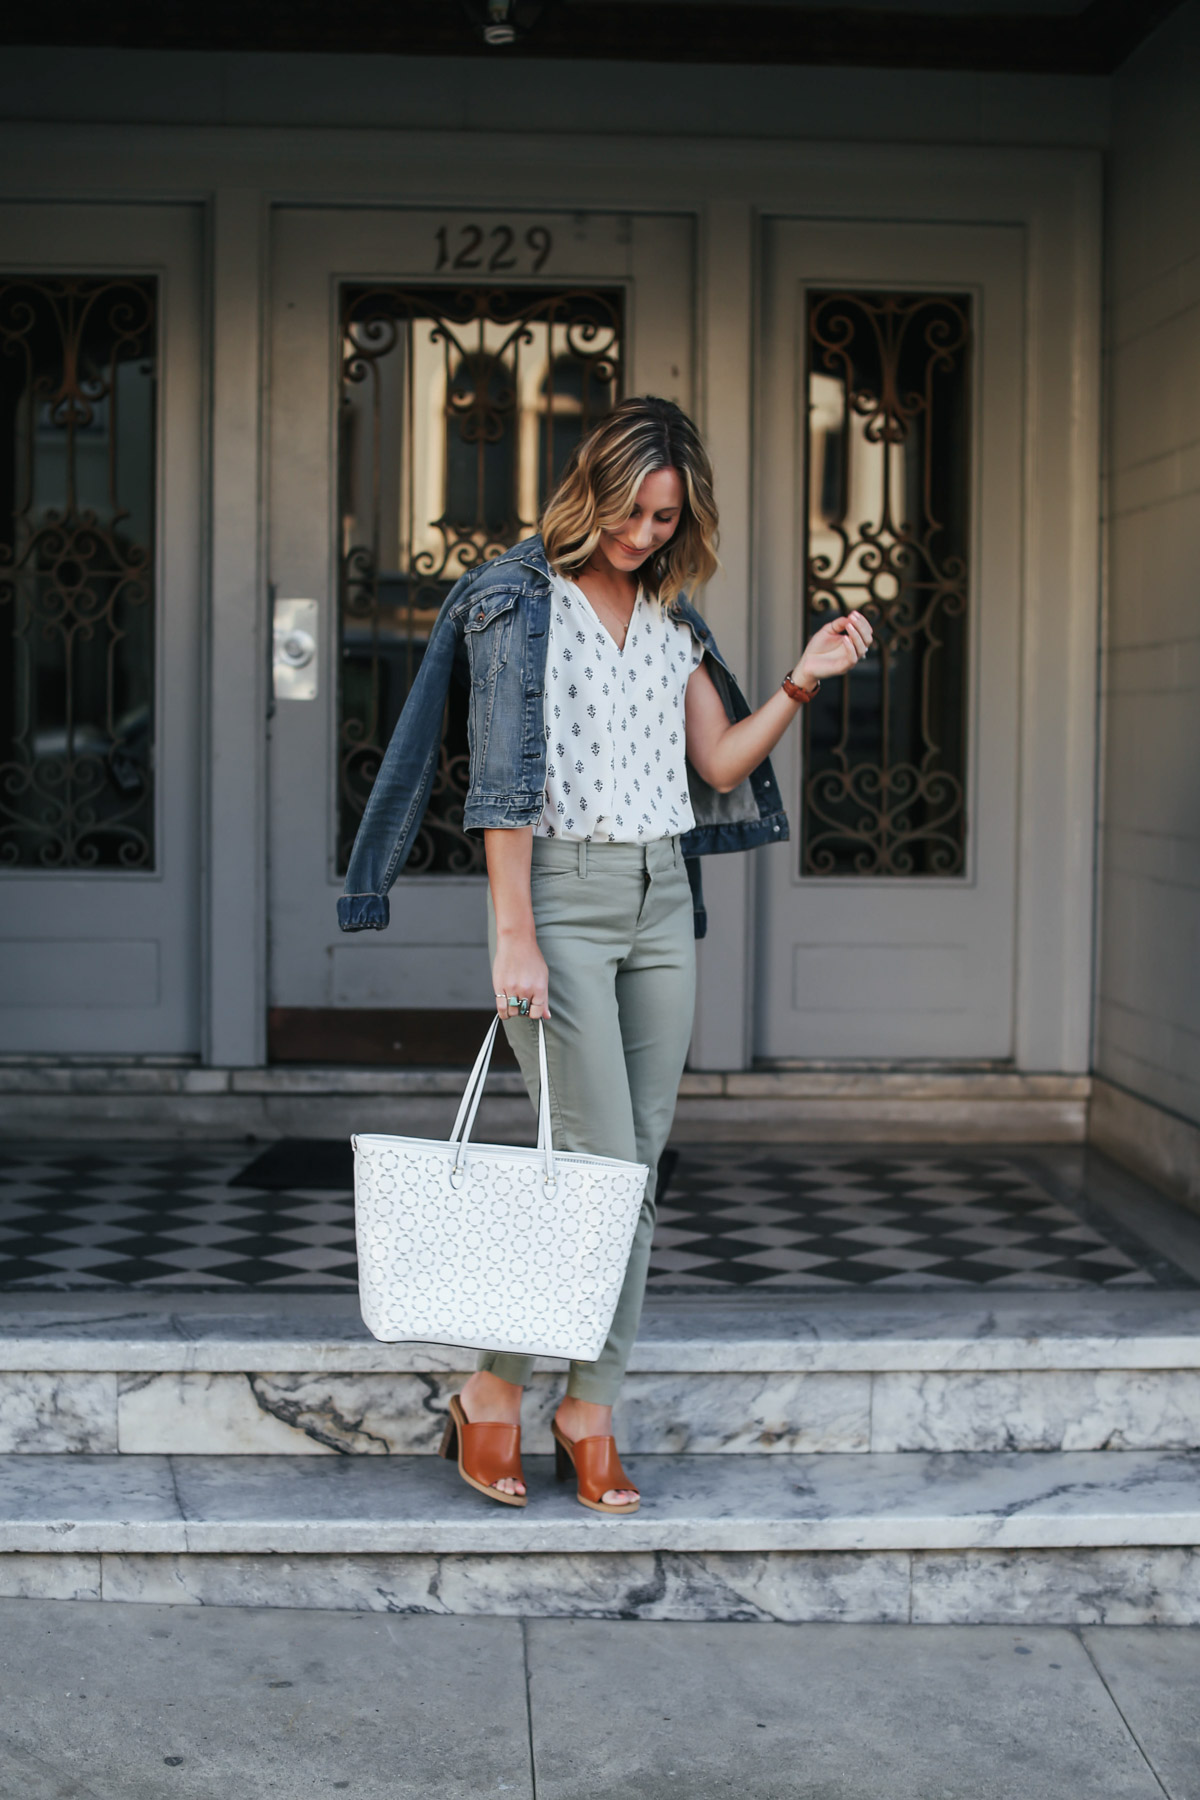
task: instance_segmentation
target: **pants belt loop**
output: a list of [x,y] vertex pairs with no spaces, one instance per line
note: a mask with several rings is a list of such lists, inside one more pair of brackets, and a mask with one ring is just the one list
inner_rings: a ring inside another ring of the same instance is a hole
[[578,867],[580,878],[587,879],[587,844],[586,840],[581,840],[578,849]]

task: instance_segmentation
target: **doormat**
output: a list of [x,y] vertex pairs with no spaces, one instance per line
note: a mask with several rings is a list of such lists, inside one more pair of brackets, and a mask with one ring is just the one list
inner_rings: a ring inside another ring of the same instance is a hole
[[[353,1154],[349,1140],[335,1139],[284,1138],[270,1145],[243,1169],[229,1180],[228,1185],[270,1191],[317,1189],[351,1190],[353,1186]],[[658,1165],[657,1200],[661,1203],[678,1160],[678,1151],[668,1148],[663,1152]]]

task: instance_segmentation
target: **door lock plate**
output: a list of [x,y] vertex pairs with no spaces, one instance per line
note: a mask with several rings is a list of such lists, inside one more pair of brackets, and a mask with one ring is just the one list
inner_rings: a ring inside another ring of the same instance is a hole
[[280,599],[275,602],[273,620],[273,686],[275,700],[313,700],[318,692],[318,602],[308,599]]

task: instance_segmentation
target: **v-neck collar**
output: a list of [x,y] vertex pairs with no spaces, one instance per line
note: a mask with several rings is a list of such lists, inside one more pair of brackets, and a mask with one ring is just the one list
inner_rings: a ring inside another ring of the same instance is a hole
[[644,588],[639,584],[626,631],[624,643],[620,644],[595,610],[581,585],[571,577],[561,576],[562,581],[579,597],[596,626],[604,633],[619,659],[623,659],[629,644],[633,628],[634,619],[644,595]]

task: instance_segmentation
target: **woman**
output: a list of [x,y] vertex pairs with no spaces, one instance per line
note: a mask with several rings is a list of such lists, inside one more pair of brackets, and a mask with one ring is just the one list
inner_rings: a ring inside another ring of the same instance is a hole
[[[535,1105],[537,1100],[537,1021],[544,1018],[555,1146],[647,1163],[651,1172],[609,1338],[597,1363],[573,1365],[553,1426],[560,1477],[574,1470],[580,1502],[603,1513],[632,1514],[640,1502],[617,1456],[610,1418],[638,1326],[653,1231],[655,1172],[669,1132],[692,1027],[695,937],[704,931],[692,851],[740,848],[788,835],[767,755],[823,679],[843,674],[868,651],[872,628],[859,611],[823,626],[767,703],[751,713],[684,592],[715,573],[717,522],[710,464],[694,424],[671,402],[643,397],[621,403],[580,443],[543,515],[541,535],[463,579],[446,601],[362,822],[339,911],[344,929],[386,925],[386,893],[419,824],[436,760],[435,732],[455,646],[465,641],[472,671],[471,768],[464,824],[484,831],[489,887],[489,935],[495,1002]],[[442,1454],[456,1455],[464,1480],[500,1504],[525,1505],[519,1446],[521,1398],[532,1358],[486,1351],[452,1407]]]

